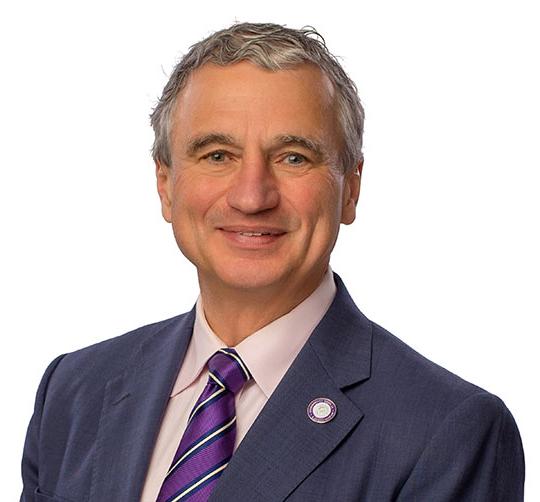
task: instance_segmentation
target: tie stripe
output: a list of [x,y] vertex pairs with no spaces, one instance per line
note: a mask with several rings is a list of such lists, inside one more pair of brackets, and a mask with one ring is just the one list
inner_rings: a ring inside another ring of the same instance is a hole
[[209,470],[193,480],[191,484],[185,487],[166,501],[168,502],[176,502],[187,496],[194,495],[194,490],[199,490],[203,488],[205,483],[210,483],[214,478],[218,477],[225,468],[226,468],[231,457],[230,456]]
[[195,415],[200,412],[206,407],[210,406],[213,402],[223,396],[226,390],[225,387],[221,387],[207,398],[197,405],[195,406],[188,419],[188,424],[192,420]]
[[226,389],[225,380],[225,378],[215,369],[211,370],[213,371],[209,371],[209,377],[213,379],[215,383],[224,389]]
[[224,383],[223,383],[221,378],[215,373],[217,373],[214,369],[214,372],[210,371],[209,372],[209,377],[213,379],[220,387],[224,389],[226,388]]
[[244,373],[247,381],[251,379],[251,375],[243,362],[233,349],[220,349],[220,352],[224,353],[234,358],[234,359],[238,364]]
[[235,444],[236,428],[235,395],[251,377],[249,371],[234,349],[225,348],[217,351],[208,361],[208,381],[205,388],[199,397],[189,417],[185,431],[157,498],[157,502],[177,502],[189,499],[189,502],[207,502],[219,478],[231,459]]
[[179,458],[177,462],[172,465],[167,475],[168,478],[179,466],[200,448],[203,446],[209,446],[208,442],[212,440],[214,441],[218,439],[229,431],[236,421],[236,416],[224,423],[220,424],[203,436],[196,442],[187,448],[186,453]]

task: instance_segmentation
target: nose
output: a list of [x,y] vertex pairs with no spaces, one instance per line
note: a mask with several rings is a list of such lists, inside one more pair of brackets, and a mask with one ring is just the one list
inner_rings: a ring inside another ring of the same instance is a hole
[[268,165],[264,155],[260,154],[245,156],[241,164],[232,181],[227,194],[227,201],[229,205],[245,214],[255,214],[267,210],[273,209],[279,204],[280,196],[276,177]]

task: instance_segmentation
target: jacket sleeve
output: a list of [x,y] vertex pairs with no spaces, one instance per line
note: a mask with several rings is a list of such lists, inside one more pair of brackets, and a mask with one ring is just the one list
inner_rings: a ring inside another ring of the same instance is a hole
[[20,500],[22,502],[34,502],[34,492],[38,486],[39,472],[39,442],[41,421],[47,389],[52,375],[64,355],[60,355],[47,368],[42,378],[37,392],[34,409],[28,428],[24,448],[22,462],[22,471],[23,489]]
[[510,412],[499,398],[487,392],[480,392],[469,397],[448,415],[431,438],[397,497],[397,502],[429,501],[434,502],[522,502],[523,498],[525,467],[523,448],[518,429]]

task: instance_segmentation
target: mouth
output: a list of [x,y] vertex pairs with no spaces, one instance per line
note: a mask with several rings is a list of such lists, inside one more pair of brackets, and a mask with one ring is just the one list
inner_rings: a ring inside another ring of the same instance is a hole
[[220,227],[219,229],[230,243],[235,247],[254,249],[258,249],[265,248],[274,244],[281,240],[281,237],[287,233],[287,232],[280,228],[262,227],[254,227],[240,226],[234,227]]
[[283,231],[285,230],[274,228],[248,227],[221,227],[218,229],[226,232],[238,234],[243,236],[252,237],[269,236],[267,235],[274,236],[281,235],[287,232]]
[[239,235],[251,237],[257,237],[267,235],[280,235],[276,233],[264,232],[252,232],[246,231],[248,232],[235,232],[239,234]]

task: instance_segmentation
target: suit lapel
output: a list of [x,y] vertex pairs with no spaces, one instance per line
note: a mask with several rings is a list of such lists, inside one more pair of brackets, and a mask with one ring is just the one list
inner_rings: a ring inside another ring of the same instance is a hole
[[107,383],[97,438],[97,452],[90,499],[93,502],[100,502],[104,500],[139,500],[152,450],[172,388],[182,363],[192,332],[195,313],[194,309],[187,314],[174,319],[142,344],[136,356],[125,372]]
[[[293,363],[239,446],[210,499],[214,502],[237,500],[282,501],[334,450],[345,437],[361,420],[363,413],[345,394],[341,389],[369,378],[371,358],[371,329],[369,321],[363,316],[354,304],[339,277],[335,274],[337,290],[334,302]],[[308,404],[317,397],[329,398],[336,404],[337,414],[329,423],[321,424],[312,422],[307,415]]]

